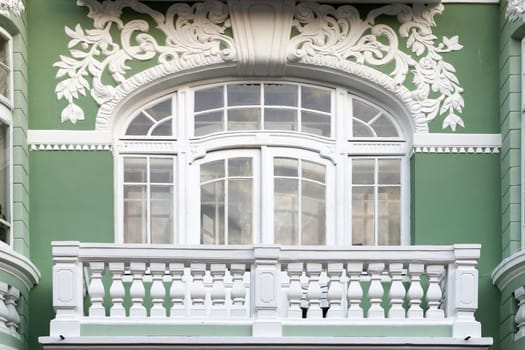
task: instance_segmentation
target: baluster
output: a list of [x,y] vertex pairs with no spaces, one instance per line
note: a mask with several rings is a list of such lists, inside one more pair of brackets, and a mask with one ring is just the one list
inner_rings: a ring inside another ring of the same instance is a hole
[[232,277],[232,282],[231,294],[230,296],[232,301],[231,314],[232,317],[245,317],[247,316],[245,303],[246,289],[243,281],[246,269],[245,264],[231,264],[230,268],[230,272]]
[[110,289],[110,296],[112,305],[110,309],[110,317],[126,317],[126,312],[123,304],[125,296],[125,291],[124,286],[122,280],[122,276],[124,272],[124,262],[110,262],[109,267],[112,277],[112,283]]
[[150,312],[150,317],[167,317],[166,310],[164,304],[166,293],[163,281],[163,277],[166,271],[166,263],[150,263],[150,269],[152,276],[152,283],[150,293],[152,305]]
[[426,273],[429,279],[428,284],[428,288],[426,294],[426,300],[428,305],[428,309],[426,312],[426,318],[431,319],[444,319],[444,310],[440,308],[442,296],[442,291],[440,285],[440,278],[444,270],[444,265],[430,265],[426,267]]
[[525,337],[525,286],[518,288],[514,291],[514,296],[518,303],[518,309],[516,312],[514,320],[516,324],[517,328],[517,332],[514,336],[515,340]]
[[360,305],[363,295],[363,291],[360,282],[360,278],[363,268],[363,263],[347,263],[347,271],[349,279],[348,291],[347,295],[348,303],[348,318],[363,318],[363,310]]
[[343,295],[343,289],[341,279],[343,267],[343,263],[328,263],[327,273],[329,278],[329,287],[327,295],[329,306],[327,314],[327,318],[339,318],[343,317],[342,301]]
[[6,305],[5,301],[6,295],[8,291],[8,286],[5,282],[0,282],[0,328],[7,329],[7,325],[6,324],[9,317],[9,312]]
[[370,301],[370,307],[368,311],[368,318],[385,318],[385,313],[381,305],[382,300],[384,292],[383,287],[381,283],[381,274],[384,269],[384,263],[372,263],[368,265],[368,272],[371,278],[371,281],[368,292],[368,296]]
[[308,305],[307,318],[323,318],[322,311],[320,307],[320,302],[322,291],[319,282],[320,275],[322,271],[322,265],[318,263],[306,263],[306,273],[309,278],[308,290],[307,293]]
[[10,331],[12,335],[19,335],[17,330],[19,326],[21,318],[16,308],[17,303],[20,298],[20,291],[14,287],[10,286],[6,294],[5,299],[5,304],[8,311],[8,315],[6,324]]
[[403,264],[394,263],[389,265],[389,269],[392,282],[391,281],[390,294],[390,309],[388,313],[388,317],[397,319],[406,317],[406,313],[404,307],[403,309],[403,304],[406,293],[405,289],[402,282]]
[[409,307],[407,313],[407,317],[410,319],[423,318],[423,310],[420,305],[424,294],[424,292],[420,282],[421,280],[421,275],[424,271],[424,264],[409,264],[410,286],[407,293],[409,301]]
[[88,289],[88,293],[90,297],[91,305],[89,309],[89,316],[92,317],[105,317],[105,309],[103,304],[103,300],[105,292],[104,286],[102,280],[102,275],[104,271],[105,266],[105,262],[90,262],[89,265],[91,272],[91,280]]
[[210,316],[213,318],[226,318],[226,306],[225,308],[226,292],[224,282],[226,266],[225,264],[210,264],[210,273],[213,281],[211,290],[210,294],[211,304]]
[[303,270],[303,263],[289,263],[287,266],[287,271],[289,278],[289,287],[287,292],[288,304],[287,317],[294,319],[301,319],[302,317],[301,300],[303,291],[301,285],[300,280]]
[[191,316],[198,317],[202,317],[206,316],[205,300],[206,296],[206,292],[203,279],[206,271],[206,265],[201,263],[192,263],[190,266],[191,273],[193,280],[191,291]]
[[169,266],[170,273],[172,277],[172,282],[170,290],[170,295],[172,304],[170,312],[170,317],[177,318],[181,318],[186,317],[186,311],[184,301],[185,303],[186,288],[185,284],[182,279],[184,274],[184,263],[170,263]]
[[147,315],[146,309],[143,304],[145,295],[145,290],[143,280],[144,275],[146,268],[146,264],[142,262],[130,262],[130,271],[132,275],[132,283],[130,288],[131,306],[129,310],[129,317],[146,317]]

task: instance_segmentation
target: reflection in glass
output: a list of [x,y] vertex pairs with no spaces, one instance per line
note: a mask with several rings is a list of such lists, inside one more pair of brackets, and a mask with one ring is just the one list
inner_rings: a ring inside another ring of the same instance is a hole
[[224,233],[225,196],[224,189],[224,180],[222,180],[201,185],[201,244],[225,244]]
[[151,243],[172,243],[173,231],[173,210],[172,201],[173,195],[172,190],[172,186],[157,186],[151,186],[150,202],[151,210]]
[[259,105],[260,103],[260,91],[261,87],[260,84],[233,84],[227,86],[228,106],[236,106]]
[[383,115],[370,124],[370,125],[374,130],[379,137],[397,137],[398,133],[394,125],[390,119],[384,115]]
[[194,132],[195,136],[200,136],[215,132],[219,132],[224,130],[224,124],[223,119],[224,115],[223,111],[217,111],[195,115],[194,120]]
[[374,184],[375,180],[374,175],[375,163],[375,159],[352,159],[352,184]]
[[296,107],[298,103],[298,85],[282,84],[264,84],[264,93],[265,105],[280,106],[292,106]]
[[353,131],[353,137],[375,137],[374,131],[368,125],[363,123],[356,119],[353,119],[353,123],[352,127]]
[[266,108],[264,112],[265,113],[264,120],[264,129],[267,130],[297,131],[297,111],[288,109],[280,109]]
[[325,245],[325,186],[320,184],[308,181],[302,181],[302,185],[301,226],[302,230],[301,239],[301,245]]
[[325,166],[321,164],[313,162],[303,160],[302,163],[302,177],[308,179],[318,181],[324,183],[325,181]]
[[124,157],[124,182],[139,183],[143,183],[147,181],[147,161],[145,157]]
[[172,102],[171,98],[166,100],[162,101],[147,109],[146,110],[147,113],[152,117],[158,121],[162,119],[172,115],[171,108]]
[[10,97],[8,96],[10,85],[10,71],[11,71],[10,67],[8,45],[8,40],[0,35],[0,94],[6,97]]
[[375,216],[374,201],[374,187],[353,187],[352,196],[352,245],[375,245],[374,230],[374,220]]
[[242,176],[252,176],[252,159],[247,157],[242,158],[234,158],[228,159],[228,171],[229,177]]
[[358,119],[363,121],[363,122],[367,123],[371,120],[378,114],[380,113],[380,110],[373,106],[369,104],[357,99],[353,99],[353,116]]
[[147,222],[146,215],[147,217],[147,192],[146,185],[124,185],[124,243],[142,243],[147,242],[147,232],[146,228]]
[[274,158],[274,172],[275,176],[294,177],[298,177],[298,160],[290,158]]
[[155,183],[166,183],[171,184],[173,181],[173,158],[150,158],[150,182]]
[[297,245],[298,228],[298,212],[299,208],[298,201],[298,180],[296,179],[276,178],[274,182],[274,225],[275,243],[285,245]]
[[252,179],[230,179],[228,182],[228,244],[252,244]]
[[378,187],[378,235],[379,245],[400,245],[400,187],[393,187]]
[[400,185],[400,159],[378,159],[378,184],[393,184]]
[[312,112],[302,111],[301,118],[302,119],[301,126],[301,131],[304,132],[326,137],[330,137],[330,123],[331,119],[329,115],[317,113]]
[[136,136],[141,135],[147,135],[147,134],[149,130],[153,125],[154,124],[152,120],[147,117],[144,113],[140,113],[137,117],[135,117],[128,127],[126,133],[126,135]]
[[224,164],[225,160],[216,160],[218,161],[213,161],[202,164],[200,169],[201,183],[206,182],[213,179],[224,178],[225,176]]
[[151,133],[152,136],[171,136],[172,134],[172,119],[168,119],[164,121],[155,126]]
[[256,130],[260,129],[260,108],[243,108],[241,109],[230,109],[228,112],[228,121],[227,130],[231,131],[238,130]]
[[313,87],[305,86],[301,86],[301,104],[302,108],[312,109],[329,113],[331,112],[331,94],[330,90],[327,90]]
[[223,92],[224,86],[218,86],[210,88],[198,90],[195,91],[194,104],[194,111],[197,112],[223,107],[224,103],[224,96]]

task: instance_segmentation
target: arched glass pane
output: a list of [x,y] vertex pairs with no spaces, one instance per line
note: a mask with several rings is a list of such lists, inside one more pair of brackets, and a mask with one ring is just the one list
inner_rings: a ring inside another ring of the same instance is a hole
[[370,125],[374,130],[376,133],[378,137],[395,137],[399,136],[397,131],[394,125],[390,119],[384,115],[382,115],[370,124]]
[[168,119],[160,123],[155,126],[151,133],[152,136],[172,136],[172,119]]
[[149,129],[153,126],[154,122],[143,113],[141,113],[136,117],[135,117],[128,127],[127,132],[126,130],[126,135],[133,136],[138,136],[147,135]]
[[371,128],[367,125],[356,119],[353,119],[353,126],[352,124],[353,132],[353,137],[374,137],[376,136]]
[[354,118],[356,118],[366,123],[367,123],[380,113],[380,110],[376,107],[373,106],[358,99],[353,99],[353,114]]
[[171,98],[166,100],[162,101],[147,109],[146,110],[147,113],[156,120],[159,121],[167,117],[172,115],[172,102]]

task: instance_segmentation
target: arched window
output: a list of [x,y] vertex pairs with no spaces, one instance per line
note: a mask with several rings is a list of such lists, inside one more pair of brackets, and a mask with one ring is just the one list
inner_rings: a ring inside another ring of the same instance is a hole
[[394,245],[407,243],[407,143],[395,118],[383,108],[340,88],[293,82],[272,82],[251,81],[182,86],[176,91],[145,104],[121,120],[117,142],[118,241],[140,243],[208,244],[356,245]]

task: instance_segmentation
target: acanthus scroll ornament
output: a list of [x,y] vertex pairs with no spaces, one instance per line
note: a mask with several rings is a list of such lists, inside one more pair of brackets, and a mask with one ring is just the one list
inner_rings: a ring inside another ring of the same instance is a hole
[[[127,65],[127,61],[143,61],[156,60],[157,64],[168,70],[183,70],[214,63],[234,61],[236,56],[232,38],[224,33],[231,27],[227,6],[223,2],[212,0],[194,4],[174,3],[163,14],[136,0],[120,0],[99,2],[95,0],[77,0],[77,5],[86,6],[89,10],[88,17],[93,18],[94,28],[85,30],[79,24],[73,29],[66,27],[66,34],[71,38],[68,44],[71,57],[63,55],[54,65],[58,69],[57,78],[64,78],[57,85],[55,91],[58,99],[65,99],[69,104],[61,113],[62,122],[67,121],[75,122],[84,119],[84,112],[74,101],[90,91],[93,99],[100,105],[112,100],[116,93],[115,85],[125,84],[128,78],[127,74],[131,68]],[[140,18],[124,21],[121,16],[125,8],[129,8],[139,14],[145,15],[147,19]],[[152,27],[164,35],[164,41],[151,34]],[[104,81],[106,75],[111,77],[113,82]],[[115,32],[120,33],[117,38],[111,34]],[[88,80],[91,75],[92,81]]]
[[[463,91],[455,74],[455,69],[451,64],[444,61],[440,54],[459,50],[463,47],[456,36],[450,38],[444,37],[437,43],[438,38],[431,32],[435,24],[433,17],[443,11],[443,4],[431,5],[416,4],[412,5],[393,4],[380,7],[369,12],[365,19],[361,19],[359,11],[349,4],[337,7],[310,2],[305,2],[296,6],[293,24],[293,30],[297,33],[290,41],[288,59],[292,61],[330,67],[351,72],[384,84],[390,90],[401,90],[408,87],[408,95],[405,99],[409,106],[415,120],[424,120],[426,125],[438,115],[445,115],[442,125],[443,129],[449,127],[454,131],[458,125],[463,127],[464,123],[460,116],[464,103],[461,95]],[[375,23],[379,16],[396,16],[400,24],[397,31],[389,25]],[[399,38],[406,38],[407,50],[403,50],[400,46]],[[387,77],[381,71],[393,66]],[[373,71],[367,67],[377,67]],[[412,80],[407,84],[409,76]]]
[[506,15],[509,21],[513,21],[518,20],[525,21],[525,0],[508,0],[507,5],[506,11]]

